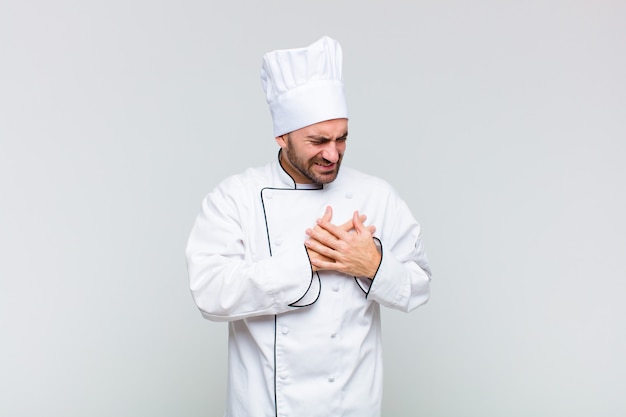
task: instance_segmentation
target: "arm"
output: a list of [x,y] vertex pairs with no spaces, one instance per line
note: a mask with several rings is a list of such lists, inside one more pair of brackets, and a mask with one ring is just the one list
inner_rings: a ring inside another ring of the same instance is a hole
[[250,230],[246,230],[245,220],[262,221],[262,219],[246,219],[254,215],[242,208],[241,202],[235,202],[232,194],[227,191],[241,189],[241,184],[226,183],[209,194],[203,202],[201,211],[196,220],[190,235],[186,251],[191,291],[195,302],[205,318],[217,321],[227,321],[256,316],[278,314],[295,309],[289,305],[302,298],[312,284],[312,271],[304,246],[295,247],[280,255],[258,260],[251,260]]
[[368,299],[374,300],[385,306],[406,312],[411,311],[428,301],[430,293],[431,272],[421,238],[421,227],[413,217],[405,203],[396,195],[392,195],[389,200],[385,215],[385,230],[382,231],[380,239],[382,259],[377,272],[372,281],[367,294]]
[[333,225],[326,216],[319,220],[315,228],[307,230],[309,238],[305,243],[309,252],[313,270],[332,270],[355,276],[368,297],[388,307],[404,311],[410,311],[425,303],[429,296],[430,272],[426,256],[421,243],[420,226],[413,218],[405,203],[393,193],[388,197],[383,220],[381,239],[373,238],[374,229],[366,228],[355,211],[351,224],[352,233]]

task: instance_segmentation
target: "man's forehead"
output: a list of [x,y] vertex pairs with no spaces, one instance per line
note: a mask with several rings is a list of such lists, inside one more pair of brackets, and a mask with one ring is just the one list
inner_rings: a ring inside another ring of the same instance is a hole
[[347,119],[335,119],[317,123],[298,130],[305,136],[308,137],[312,136],[329,137],[340,137],[348,134],[348,123]]
[[316,139],[327,139],[329,140],[334,138],[338,138],[347,137],[348,133],[347,129],[341,133],[335,134],[328,134],[320,133],[318,134],[314,133],[306,135],[305,138]]

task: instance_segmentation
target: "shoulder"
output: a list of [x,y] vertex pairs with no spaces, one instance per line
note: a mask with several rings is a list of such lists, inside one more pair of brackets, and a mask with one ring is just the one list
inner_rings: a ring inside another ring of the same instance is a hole
[[268,164],[267,166],[249,168],[242,172],[228,176],[220,181],[205,197],[205,202],[209,204],[232,206],[247,207],[251,206],[258,197],[261,190],[271,177],[271,169]]
[[268,182],[269,178],[271,178],[271,168],[269,164],[264,166],[248,168],[244,171],[237,174],[231,175],[223,179],[216,187],[216,189],[227,193],[239,191],[243,189],[258,189]]

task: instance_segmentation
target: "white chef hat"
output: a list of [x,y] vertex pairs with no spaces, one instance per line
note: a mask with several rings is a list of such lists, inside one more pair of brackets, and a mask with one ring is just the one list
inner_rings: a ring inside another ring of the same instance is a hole
[[342,78],[342,50],[340,44],[334,39],[325,36],[308,47],[293,49],[272,51],[264,55],[261,73],[261,80],[273,119],[274,133],[276,137],[322,121],[348,117]]

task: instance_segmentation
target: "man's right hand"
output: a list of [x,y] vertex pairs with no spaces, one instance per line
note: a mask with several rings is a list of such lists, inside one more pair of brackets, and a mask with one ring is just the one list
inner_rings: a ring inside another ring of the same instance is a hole
[[[318,260],[320,261],[334,263],[334,260],[319,253],[311,248],[307,247],[307,251],[311,264],[313,272],[317,272],[321,269],[315,266]],[[350,219],[337,227],[345,232],[349,232],[354,231],[355,227],[353,218]],[[325,223],[329,223],[332,218],[332,208],[328,205],[321,220]],[[312,229],[307,229],[307,235],[312,235],[321,231],[321,227],[317,225]],[[367,218],[366,214],[361,214],[358,216],[361,223],[363,223]],[[371,225],[366,227],[372,235],[376,229],[374,225]]]

